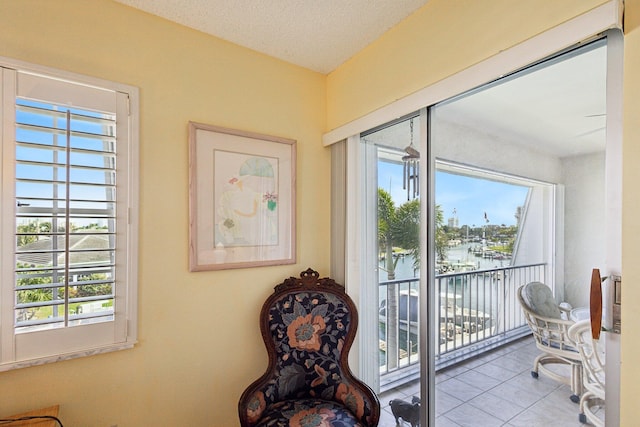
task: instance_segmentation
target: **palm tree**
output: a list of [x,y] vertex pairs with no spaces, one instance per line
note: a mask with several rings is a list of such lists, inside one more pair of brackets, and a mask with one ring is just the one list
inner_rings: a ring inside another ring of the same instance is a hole
[[436,205],[435,212],[435,227],[436,225],[435,234],[435,248],[436,256],[439,261],[443,261],[447,259],[448,244],[447,243],[448,239],[447,235],[445,231],[444,215],[440,205]]
[[[399,247],[407,251],[414,260],[414,268],[419,268],[420,260],[420,199],[414,199],[396,207],[389,193],[379,187],[378,192],[378,239],[380,252],[384,253],[385,265],[389,281],[393,281],[395,277],[395,270],[399,258],[393,258],[393,247]],[[397,284],[391,283],[388,287],[386,310],[387,310],[387,341],[388,369],[397,368],[398,354],[398,319],[398,299]],[[443,230],[444,216],[440,207],[436,205],[436,251],[438,258],[446,257],[446,235]]]
[[397,208],[389,193],[382,189],[378,189],[378,240],[381,250],[384,254],[386,262],[385,268],[388,273],[388,279],[391,280],[395,279],[395,269],[398,259],[393,259],[393,247],[405,248],[414,259],[414,265],[416,268],[419,264],[420,244],[420,203],[418,199],[411,200]]
[[[389,280],[395,280],[395,270],[398,259],[393,257],[393,247],[399,247],[407,251],[414,260],[414,268],[418,270],[420,263],[420,203],[418,199],[414,199],[396,207],[389,193],[383,189],[378,188],[378,239],[380,250],[385,256],[385,266]],[[446,260],[447,250],[447,237],[444,228],[444,215],[440,206],[436,204],[435,211],[435,223],[436,227],[435,234],[435,247],[436,255],[439,260]]]

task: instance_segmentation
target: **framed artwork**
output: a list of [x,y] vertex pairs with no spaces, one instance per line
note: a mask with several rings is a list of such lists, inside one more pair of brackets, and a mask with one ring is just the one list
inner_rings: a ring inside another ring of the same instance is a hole
[[293,264],[296,260],[295,208],[296,204],[296,141],[288,139],[197,123],[189,122],[189,133],[190,271],[200,271],[253,267],[270,265]]

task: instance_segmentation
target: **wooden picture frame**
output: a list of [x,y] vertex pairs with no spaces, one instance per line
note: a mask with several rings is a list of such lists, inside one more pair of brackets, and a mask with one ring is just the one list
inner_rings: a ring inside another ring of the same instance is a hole
[[296,262],[296,141],[294,140],[198,123],[189,122],[189,209],[190,271],[216,270],[274,265],[292,264]]

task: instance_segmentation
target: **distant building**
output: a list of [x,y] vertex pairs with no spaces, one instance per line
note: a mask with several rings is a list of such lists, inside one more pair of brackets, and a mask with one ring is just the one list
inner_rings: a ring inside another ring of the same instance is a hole
[[459,226],[459,221],[457,216],[452,217],[448,218],[448,226],[451,228],[458,228]]

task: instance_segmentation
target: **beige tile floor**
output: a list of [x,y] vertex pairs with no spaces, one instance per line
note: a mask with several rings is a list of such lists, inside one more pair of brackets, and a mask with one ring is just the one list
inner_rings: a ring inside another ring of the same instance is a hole
[[[541,376],[537,379],[532,378],[530,374],[533,360],[539,353],[535,346],[531,337],[526,337],[507,346],[483,354],[460,364],[437,373],[436,378],[436,427],[491,427],[495,426],[516,427],[586,426],[578,421],[579,405],[572,402],[569,398],[571,394],[569,387]],[[412,396],[419,396],[419,383],[417,381],[380,394],[381,410],[380,427],[393,427],[397,424],[388,405],[390,400],[397,398],[410,401]],[[399,425],[410,425],[401,420]]]

